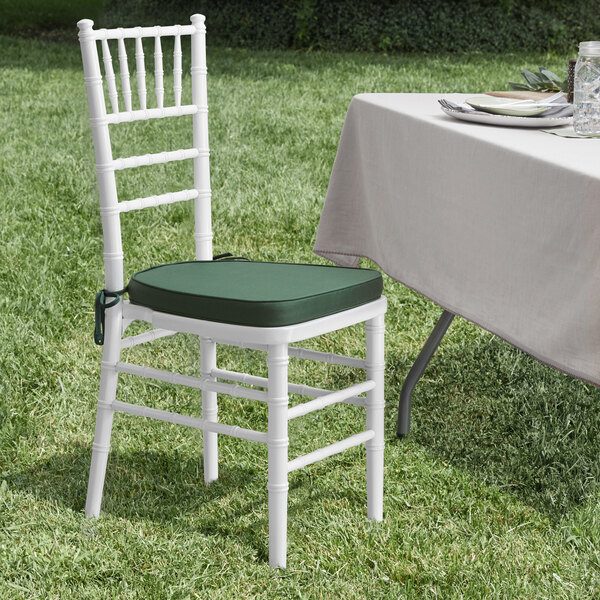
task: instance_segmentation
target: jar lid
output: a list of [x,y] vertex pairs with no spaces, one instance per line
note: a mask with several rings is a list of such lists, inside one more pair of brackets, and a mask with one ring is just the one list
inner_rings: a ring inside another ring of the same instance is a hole
[[600,56],[600,41],[587,41],[579,43],[579,54],[587,56]]

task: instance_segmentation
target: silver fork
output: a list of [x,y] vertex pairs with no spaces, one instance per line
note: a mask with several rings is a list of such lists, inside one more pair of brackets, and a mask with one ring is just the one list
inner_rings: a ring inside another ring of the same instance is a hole
[[444,108],[448,110],[459,111],[464,111],[462,112],[469,110],[462,107],[458,105],[451,103],[444,99],[438,99],[439,104]]

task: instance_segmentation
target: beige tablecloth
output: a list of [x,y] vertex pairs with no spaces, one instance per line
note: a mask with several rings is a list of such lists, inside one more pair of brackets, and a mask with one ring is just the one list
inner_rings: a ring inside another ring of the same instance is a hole
[[436,99],[444,97],[461,104],[465,94],[360,94],[351,101],[345,121],[316,238],[314,252],[342,265],[356,266],[359,257],[369,257],[390,276],[433,300],[437,304],[487,329],[540,360],[577,377],[600,385],[600,140],[565,139],[535,130],[484,125],[455,120],[441,111]]

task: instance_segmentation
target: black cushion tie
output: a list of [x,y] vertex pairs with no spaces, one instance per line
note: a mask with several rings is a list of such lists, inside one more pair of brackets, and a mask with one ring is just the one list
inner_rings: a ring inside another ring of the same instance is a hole
[[[104,289],[97,293],[95,297],[95,321],[94,340],[97,345],[104,345],[105,316],[105,310],[114,306],[117,305],[123,295],[127,290],[127,286],[121,290],[115,291]],[[107,303],[106,298],[115,298]]]

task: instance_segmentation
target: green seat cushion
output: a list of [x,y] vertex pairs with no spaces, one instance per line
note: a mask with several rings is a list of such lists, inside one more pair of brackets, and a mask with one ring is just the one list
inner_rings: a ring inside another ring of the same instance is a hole
[[382,275],[376,270],[317,265],[237,261],[191,261],[157,266],[135,273],[128,284],[129,302],[162,312],[205,320],[251,326],[274,327],[294,324],[337,313],[379,299],[382,291]]

